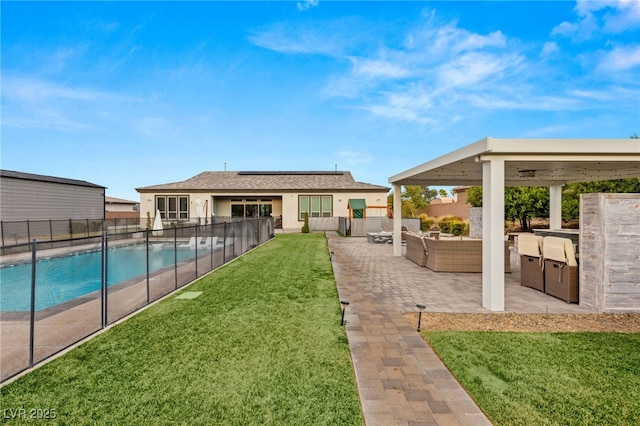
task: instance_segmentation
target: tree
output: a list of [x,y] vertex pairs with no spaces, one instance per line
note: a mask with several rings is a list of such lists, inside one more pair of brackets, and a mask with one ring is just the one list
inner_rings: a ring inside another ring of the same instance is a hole
[[427,186],[414,186],[408,185],[404,186],[404,190],[401,195],[402,203],[402,213],[406,218],[407,216],[416,217],[417,211],[425,208],[430,201],[438,196],[438,191],[434,189],[431,189]]
[[[518,220],[520,223],[521,230],[526,231],[530,229],[530,222],[531,218],[544,217],[549,217],[549,189],[538,187],[505,187],[505,219],[510,220]],[[467,189],[467,202],[474,207],[482,207],[482,186],[477,186]]]
[[566,221],[578,219],[579,215],[579,206],[580,194],[589,193],[640,193],[640,178],[629,178],[627,179],[622,179],[603,181],[584,182],[568,184],[563,187],[562,204],[562,218]]
[[467,189],[467,202],[473,207],[482,207],[482,201],[483,195],[482,190],[482,186],[476,186]]
[[310,232],[309,223],[309,216],[307,211],[305,211],[303,215],[304,215],[304,222],[302,227],[301,230],[302,233],[308,233]]
[[549,217],[549,188],[539,187],[509,187],[505,189],[505,219],[510,220],[519,220],[521,231],[527,231],[531,229],[531,218]]
[[[530,219],[537,217],[549,217],[549,189],[537,187],[506,187],[505,192],[505,219],[514,220],[519,220],[522,230],[528,230],[530,226]],[[580,194],[597,192],[610,193],[640,193],[640,178],[623,179],[566,184],[563,188],[562,205],[562,219],[566,221],[574,220],[579,217],[579,204]],[[473,207],[482,207],[482,186],[477,186],[467,189],[467,202]]]

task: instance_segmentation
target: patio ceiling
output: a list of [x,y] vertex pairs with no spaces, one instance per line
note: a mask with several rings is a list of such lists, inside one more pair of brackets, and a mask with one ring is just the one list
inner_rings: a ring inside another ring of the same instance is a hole
[[505,186],[555,186],[573,182],[578,182],[640,177],[640,139],[500,139],[487,138],[388,178],[390,183],[400,185],[422,185],[471,186],[482,185],[483,175],[483,162],[498,159],[504,160]]

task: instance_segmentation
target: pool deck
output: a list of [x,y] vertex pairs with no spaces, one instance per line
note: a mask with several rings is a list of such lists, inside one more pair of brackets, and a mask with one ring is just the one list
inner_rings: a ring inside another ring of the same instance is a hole
[[[414,328],[404,317],[403,312],[417,312],[416,303],[426,304],[426,312],[490,312],[481,306],[482,288],[480,273],[437,273],[415,264],[404,257],[394,257],[391,244],[369,244],[366,238],[343,238],[330,231],[327,235],[340,300],[350,301],[345,313],[347,335],[365,421],[368,426],[382,425],[487,425],[492,424]],[[520,285],[520,267],[513,252],[511,259],[512,273],[506,275],[506,311],[528,313],[589,313],[593,312]]]

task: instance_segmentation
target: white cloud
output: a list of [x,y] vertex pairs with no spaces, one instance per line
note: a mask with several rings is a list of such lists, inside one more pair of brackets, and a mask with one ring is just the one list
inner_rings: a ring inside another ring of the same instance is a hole
[[602,57],[598,66],[599,69],[605,71],[625,71],[640,66],[640,45],[633,45],[629,46],[619,46],[608,52]]
[[29,77],[19,77],[8,75],[3,77],[3,86],[2,95],[3,111],[2,124],[10,127],[23,128],[38,128],[69,132],[74,132],[82,130],[102,128],[105,123],[104,118],[110,116],[110,112],[120,112],[129,105],[139,103],[141,99],[130,96],[87,88],[75,88],[67,85]]
[[[460,28],[456,22],[440,22],[432,13],[423,15],[424,19],[415,28],[403,29],[386,39],[383,34],[361,47],[346,35],[351,33],[339,29],[345,22],[332,21],[329,28],[323,25],[303,30],[295,24],[279,24],[253,36],[256,44],[285,53],[313,53],[325,55],[348,64],[348,68],[331,76],[325,86],[325,96],[344,99],[344,108],[362,110],[391,121],[415,123],[422,126],[441,127],[463,119],[476,110],[505,110],[556,111],[589,108],[590,99],[567,92],[568,84],[555,78],[568,64],[546,64],[546,58],[561,52],[557,41],[546,42],[536,56],[528,56],[530,47],[510,38],[500,30],[483,34]],[[576,7],[579,20],[573,23],[567,22],[558,26],[555,31],[573,37],[597,29],[599,20],[593,15],[595,9],[581,11]],[[628,69],[637,65],[637,48],[618,48],[607,55],[600,55],[610,69]],[[577,84],[585,76],[575,75],[571,84]],[[360,47],[358,55],[348,54],[354,46]],[[548,66],[560,67],[550,72],[544,68]],[[359,21],[365,33],[371,30]],[[603,93],[612,87],[601,87]],[[585,58],[593,63],[594,57]]]
[[552,30],[551,34],[569,37],[576,41],[584,41],[590,39],[596,34],[606,33],[611,34],[621,33],[625,31],[640,27],[640,1],[636,0],[605,0],[601,1],[585,0],[578,0],[574,9],[577,15],[577,22],[563,22],[558,25]]
[[553,42],[546,42],[543,47],[542,52],[541,50],[541,55],[546,57],[547,56],[551,55],[559,51],[560,49],[557,43]]
[[[341,56],[343,51],[343,39],[338,35],[325,30],[299,26],[295,24],[280,23],[272,25],[268,27],[253,31],[248,37],[251,42],[258,46],[281,53],[292,54],[321,54],[331,56]],[[328,27],[332,27],[329,23]]]
[[44,111],[33,111],[31,117],[18,116],[5,112],[2,118],[2,126],[25,129],[34,128],[38,128],[72,133],[81,130],[93,129],[92,125],[71,119],[59,111],[52,111],[48,110]]
[[3,78],[3,97],[10,99],[28,102],[39,102],[50,99],[61,99],[82,100],[87,101],[94,100],[99,97],[99,92],[86,89],[76,89],[57,84],[35,79],[8,76]]
[[369,153],[365,151],[361,150],[354,151],[346,150],[342,150],[337,153],[342,162],[350,166],[361,164],[371,163],[373,159]]
[[461,116],[457,111],[452,111],[452,99],[458,99],[462,94],[461,90],[473,92],[482,90],[497,79],[517,74],[524,60],[522,55],[506,52],[507,38],[502,32],[496,31],[485,35],[458,28],[455,21],[439,25],[431,14],[427,22],[417,29],[406,34],[403,45],[378,49],[369,57],[350,58],[352,66],[349,73],[332,80],[328,86],[330,95],[350,98],[360,103],[357,108],[394,121],[414,122],[423,125],[436,125],[440,122],[450,122],[454,116],[458,121]]
[[480,52],[472,52],[457,57],[439,67],[438,72],[439,86],[447,88],[462,87],[466,87],[482,83],[485,84],[490,81],[498,79],[514,72],[524,59],[516,55],[497,55]]
[[88,88],[74,88],[66,85],[28,77],[23,77],[3,76],[3,84],[2,97],[6,99],[23,102],[36,103],[59,100],[85,101],[89,102],[109,100],[126,101],[139,101],[139,98],[96,90]]
[[297,9],[300,11],[304,11],[311,8],[318,6],[319,2],[319,0],[306,0],[303,2],[298,2],[297,5]]
[[358,75],[362,75],[371,78],[402,78],[408,75],[410,72],[400,64],[390,62],[390,61],[379,59],[367,59],[351,58],[353,66],[353,72]]
[[459,28],[455,22],[447,23],[440,26],[433,20],[406,37],[406,42],[409,49],[421,52],[428,52],[432,55],[447,55],[490,48],[502,48],[506,46],[506,37],[499,30],[486,35],[473,33],[465,29]]

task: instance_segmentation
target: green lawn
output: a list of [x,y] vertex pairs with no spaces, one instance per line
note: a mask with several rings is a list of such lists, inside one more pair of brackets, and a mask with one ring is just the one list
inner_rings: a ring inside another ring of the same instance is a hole
[[203,291],[197,299],[188,300],[167,299],[12,383],[0,389],[1,412],[7,417],[16,409],[55,409],[56,420],[64,424],[145,424],[317,425],[321,424],[362,425],[363,421],[345,331],[340,325],[340,308],[324,234],[284,235],[205,277],[184,291]]
[[441,358],[495,425],[640,425],[640,334],[598,333],[516,333],[494,332],[424,332],[423,335]]

